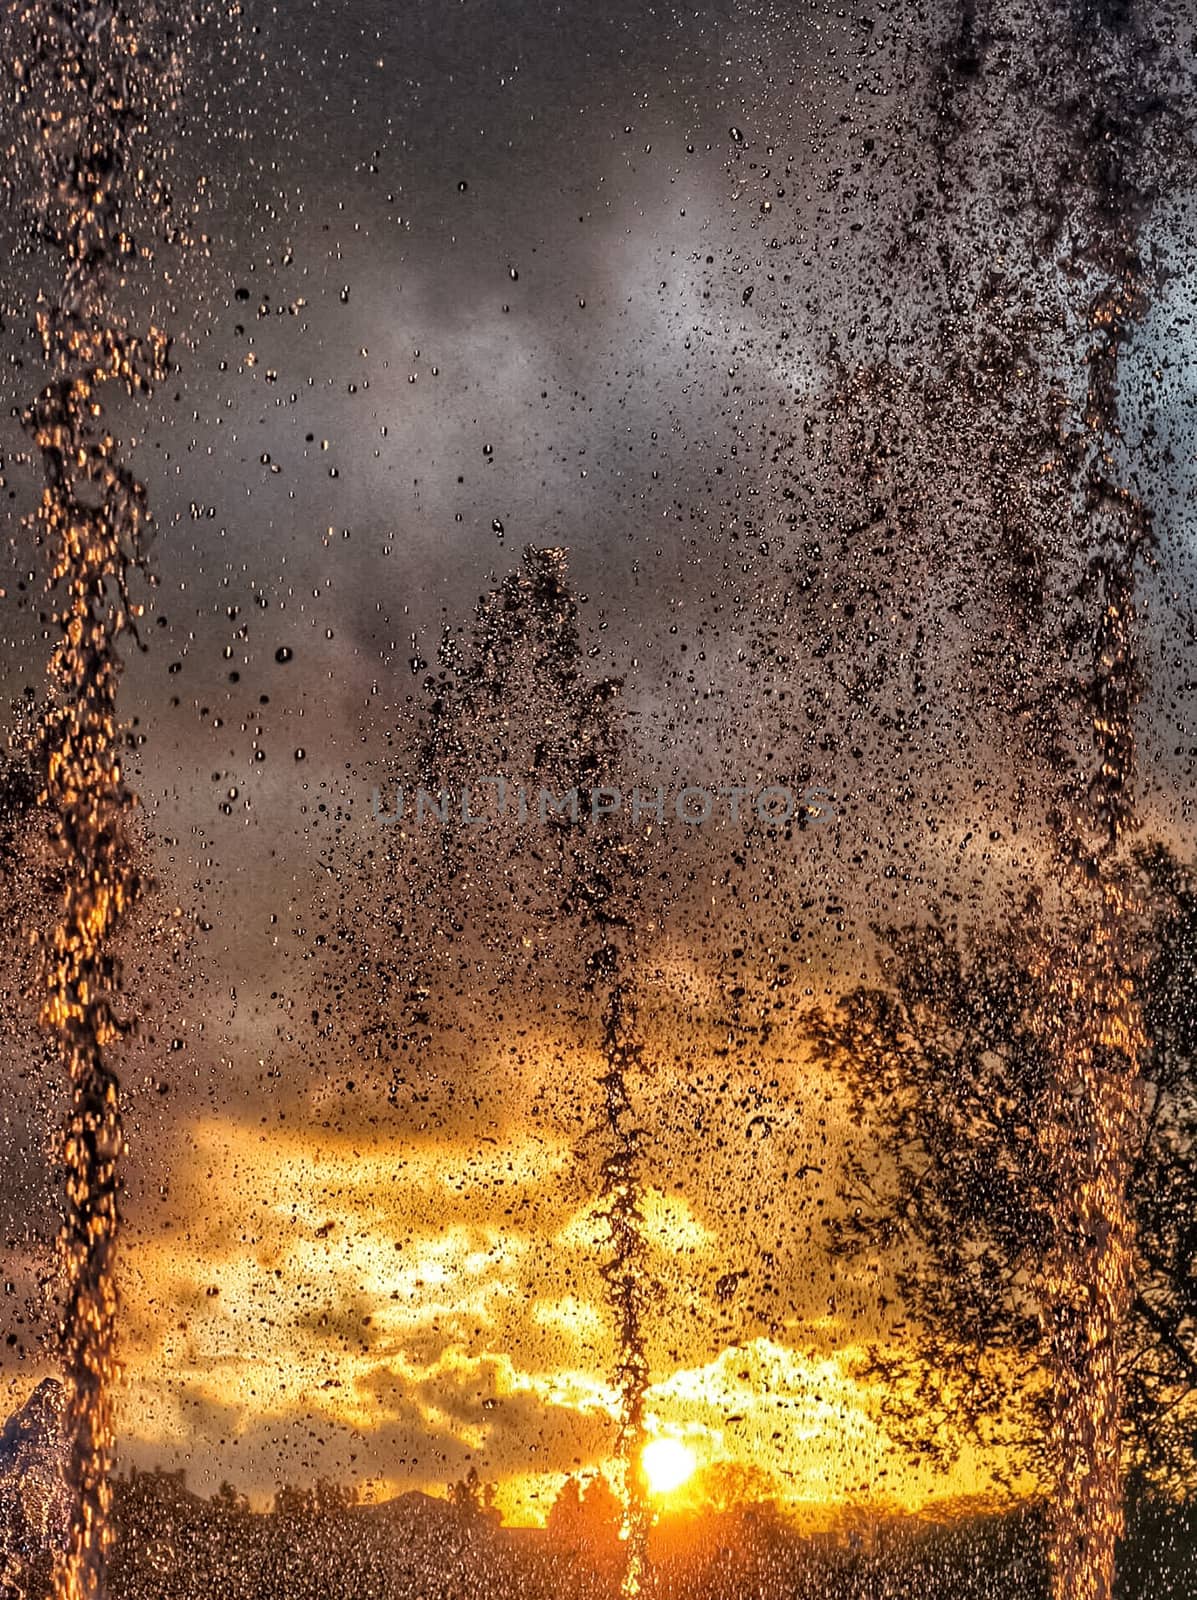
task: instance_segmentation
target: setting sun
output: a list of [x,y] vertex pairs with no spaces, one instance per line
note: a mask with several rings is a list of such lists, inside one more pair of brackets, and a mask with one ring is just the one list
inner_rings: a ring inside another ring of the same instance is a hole
[[684,1444],[674,1438],[658,1438],[649,1442],[642,1451],[641,1464],[650,1492],[657,1495],[665,1495],[682,1486],[692,1476],[697,1464],[692,1451]]

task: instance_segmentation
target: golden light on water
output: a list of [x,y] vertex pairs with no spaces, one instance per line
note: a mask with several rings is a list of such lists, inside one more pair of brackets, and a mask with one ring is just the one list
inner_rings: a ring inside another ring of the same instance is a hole
[[40,736],[45,808],[62,881],[59,913],[52,931],[40,933],[44,987],[41,1019],[68,1080],[70,1101],[56,1159],[65,1179],[59,1249],[62,1285],[59,1348],[65,1391],[63,1482],[69,1501],[69,1527],[55,1564],[54,1591],[60,1600],[89,1600],[104,1593],[105,1560],[112,1538],[110,1474],[114,1394],[118,1380],[116,1267],[124,1145],[121,1096],[111,1052],[127,1028],[118,942],[142,885],[126,824],[134,803],[122,766],[127,734],[117,714],[122,642],[142,613],[128,589],[150,525],[147,497],[104,418],[110,388],[129,397],[146,394],[167,369],[167,339],[156,329],[136,338],[112,306],[134,247],[122,224],[130,205],[129,158],[150,105],[167,80],[132,65],[139,52],[129,19],[113,14],[100,25],[76,7],[21,7],[21,48],[13,73],[35,184],[29,200],[55,261],[51,292],[38,297],[37,323],[45,364],[43,387],[22,417],[46,480],[30,529],[49,552],[49,587],[56,633]]
[[641,1451],[640,1464],[651,1495],[658,1497],[667,1496],[687,1483],[696,1470],[697,1462],[694,1453],[678,1439],[667,1437],[651,1439]]

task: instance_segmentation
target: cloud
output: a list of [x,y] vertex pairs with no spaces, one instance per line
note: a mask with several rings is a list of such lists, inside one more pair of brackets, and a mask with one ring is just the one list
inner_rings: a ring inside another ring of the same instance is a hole
[[[230,1476],[261,1499],[281,1476],[376,1479],[377,1490],[438,1485],[471,1465],[504,1483],[505,1505],[515,1517],[542,1516],[552,1476],[604,1464],[614,1447],[616,1413],[612,1321],[599,1271],[602,1253],[594,1209],[570,1191],[571,1151],[538,1135],[480,1149],[453,1141],[414,1148],[331,1136],[317,1146],[305,1130],[268,1138],[236,1122],[209,1120],[192,1128],[189,1156],[180,1160],[171,1208],[191,1221],[131,1240],[123,1260],[127,1387],[122,1406],[122,1455],[137,1464],[187,1464],[198,1488]],[[896,1453],[872,1419],[870,1395],[853,1376],[852,1329],[833,1317],[792,1319],[783,1337],[729,1337],[728,1312],[715,1283],[731,1259],[747,1262],[749,1300],[758,1268],[751,1253],[734,1254],[714,1212],[702,1221],[682,1194],[655,1188],[646,1197],[647,1232],[659,1285],[649,1339],[654,1381],[648,1400],[650,1425],[684,1431],[703,1460],[729,1459],[768,1464],[796,1499],[843,1496],[883,1462],[897,1473]],[[534,1197],[526,1213],[509,1202]]]

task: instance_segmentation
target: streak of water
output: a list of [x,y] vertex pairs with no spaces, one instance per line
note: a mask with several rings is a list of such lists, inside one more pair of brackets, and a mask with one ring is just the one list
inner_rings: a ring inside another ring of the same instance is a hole
[[[1122,1436],[1122,1334],[1132,1294],[1135,1219],[1129,1184],[1141,1133],[1138,1063],[1146,1044],[1134,971],[1134,942],[1140,912],[1116,857],[1122,840],[1135,827],[1134,792],[1138,761],[1133,727],[1140,685],[1134,613],[1136,567],[1150,547],[1150,517],[1139,499],[1113,481],[1112,455],[1118,436],[1117,374],[1119,350],[1142,309],[1134,220],[1119,223],[1094,246],[1110,274],[1092,304],[1086,427],[1069,451],[1096,548],[1087,578],[1097,603],[1091,675],[1086,686],[1095,761],[1075,805],[1061,807],[1054,816],[1059,853],[1090,932],[1052,954],[1051,991],[1059,1001],[1058,1018],[1049,1023],[1057,1066],[1053,1107],[1043,1132],[1056,1178],[1054,1245],[1044,1265],[1048,1349],[1056,1382],[1052,1415],[1057,1483],[1052,1508],[1053,1583],[1060,1600],[1111,1600],[1117,1543],[1124,1530]],[[1107,168],[1101,209],[1113,213],[1121,197],[1122,174]]]
[[[1011,249],[1023,252],[1011,309],[1021,303],[1037,347],[1023,357],[1057,393],[1042,414],[1039,473],[1062,486],[1061,521],[1026,531],[1012,553],[1024,570],[1059,574],[1059,592],[1029,593],[1019,609],[1037,656],[1049,664],[1028,723],[1032,778],[1050,813],[1049,853],[1066,897],[1062,928],[1045,934],[1038,960],[1052,1002],[1041,1022],[1054,1082],[1039,1140],[1053,1177],[1050,1243],[1041,1267],[1042,1348],[1054,1385],[1050,1424],[1052,1582],[1057,1600],[1110,1600],[1117,1542],[1123,1530],[1121,1341],[1133,1286],[1134,1215],[1129,1181],[1141,1138],[1138,1063],[1145,1046],[1134,951],[1141,917],[1120,850],[1134,829],[1140,669],[1135,608],[1139,572],[1152,550],[1151,513],[1127,484],[1119,412],[1122,353],[1146,312],[1153,273],[1144,256],[1147,224],[1186,150],[1175,27],[1166,10],[1095,1],[1002,8],[962,4],[933,88],[935,185],[940,198],[941,259],[949,264],[945,306],[955,322],[967,305],[960,268],[981,217],[1016,228]],[[997,158],[1001,180],[993,185],[977,148]]]
[[[649,1362],[646,1350],[646,1314],[654,1293],[643,1216],[642,1131],[638,1125],[635,1093],[648,1069],[636,1012],[635,985],[641,868],[634,838],[620,818],[592,813],[590,791],[619,783],[624,744],[616,683],[588,677],[578,627],[578,609],[562,550],[528,548],[521,568],[480,603],[465,661],[449,651],[453,680],[440,682],[421,762],[423,778],[434,790],[475,781],[481,772],[514,772],[534,814],[540,792],[577,796],[574,808],[548,809],[534,830],[538,910],[533,912],[525,943],[535,946],[538,920],[569,941],[564,957],[583,996],[581,1024],[595,1035],[599,1059],[597,1117],[589,1113],[588,1145],[596,1152],[595,1195],[607,1250],[600,1269],[617,1331],[613,1379],[618,1398],[617,1477],[625,1552],[623,1593],[638,1594],[643,1581],[649,1518],[640,1468]],[[447,830],[431,898],[453,908],[452,920],[465,938],[475,892],[480,923],[507,936],[496,910],[505,898],[524,924],[529,916],[529,849],[517,826],[505,854],[492,827],[476,845],[465,831]],[[512,794],[502,805],[509,815],[525,804]]]
[[649,1380],[645,1318],[652,1294],[642,1207],[643,1186],[640,1165],[641,1134],[634,1122],[633,1083],[644,1069],[643,1046],[636,1029],[634,1005],[620,976],[620,954],[607,944],[599,953],[607,994],[603,1044],[605,1070],[599,1081],[603,1094],[609,1150],[601,1166],[601,1200],[610,1253],[602,1269],[619,1330],[615,1375],[620,1403],[617,1445],[621,1469],[619,1489],[623,1512],[622,1533],[628,1548],[621,1593],[630,1596],[639,1594],[643,1580],[649,1519],[639,1465],[644,1439],[644,1402]]
[[129,336],[112,307],[113,282],[135,250],[127,219],[128,189],[136,180],[136,146],[150,80],[138,30],[128,15],[114,6],[41,3],[22,9],[23,42],[12,65],[27,137],[40,159],[41,187],[37,200],[43,234],[62,259],[62,281],[38,303],[37,325],[51,378],[24,419],[44,468],[45,486],[35,522],[49,552],[59,640],[50,660],[51,704],[42,729],[45,794],[66,887],[60,919],[45,944],[43,1024],[56,1041],[71,1081],[70,1111],[62,1145],[67,1197],[61,1244],[65,1281],[61,1333],[66,1392],[67,1478],[72,1504],[69,1541],[55,1578],[58,1600],[94,1600],[103,1590],[109,1528],[113,1390],[117,1377],[114,1257],[118,1230],[119,1166],[123,1143],[119,1087],[111,1052],[126,1027],[120,1008],[121,974],[113,943],[139,894],[140,876],[125,824],[134,802],[123,772],[124,733],[117,715],[121,636],[133,629],[138,612],[127,587],[149,523],[145,493],[103,420],[101,395],[113,383],[133,394],[145,391],[166,366],[166,340],[155,328],[143,340]]

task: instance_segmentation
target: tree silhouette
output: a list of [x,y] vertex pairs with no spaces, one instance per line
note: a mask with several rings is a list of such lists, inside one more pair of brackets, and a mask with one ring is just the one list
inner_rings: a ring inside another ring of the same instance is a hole
[[454,1482],[449,1489],[449,1500],[463,1525],[469,1528],[480,1529],[497,1526],[502,1518],[495,1504],[496,1486],[481,1479],[476,1466],[472,1465],[464,1479]]
[[616,1545],[622,1517],[622,1506],[604,1475],[599,1473],[586,1482],[575,1476],[567,1477],[552,1506],[547,1521],[547,1531],[552,1547],[575,1552],[583,1548],[593,1556],[612,1549]]
[[778,1485],[776,1478],[767,1470],[753,1464],[721,1459],[704,1466],[695,1477],[691,1495],[709,1511],[717,1515],[727,1515],[751,1512],[762,1518],[777,1511]]
[[[915,1451],[946,1463],[967,1439],[1004,1451],[1008,1473],[1030,1471],[1044,1487],[1052,1480],[1044,1441],[1049,1392],[1041,1266],[1053,1247],[1055,1171],[1042,1137],[1052,1085],[1050,947],[1033,901],[1005,925],[967,931],[937,913],[927,924],[878,930],[884,948],[882,985],[859,987],[805,1019],[814,1057],[846,1080],[853,1119],[867,1126],[877,1142],[845,1162],[842,1212],[832,1224],[832,1248],[840,1256],[892,1263],[900,1297],[914,1320],[903,1349],[877,1344],[870,1353],[871,1375],[883,1379],[888,1422]],[[1136,866],[1145,914],[1135,973],[1149,1042],[1141,1062],[1141,1136],[1130,1181],[1137,1231],[1132,1309],[1122,1342],[1127,1462],[1134,1473],[1161,1486],[1190,1489],[1197,1480],[1197,942],[1197,878],[1160,845],[1139,851]],[[1084,927],[1060,931],[1061,942],[1086,938]]]
[[250,1504],[248,1497],[237,1489],[229,1480],[223,1480],[210,1501],[214,1509],[231,1518],[243,1518],[249,1514]]

